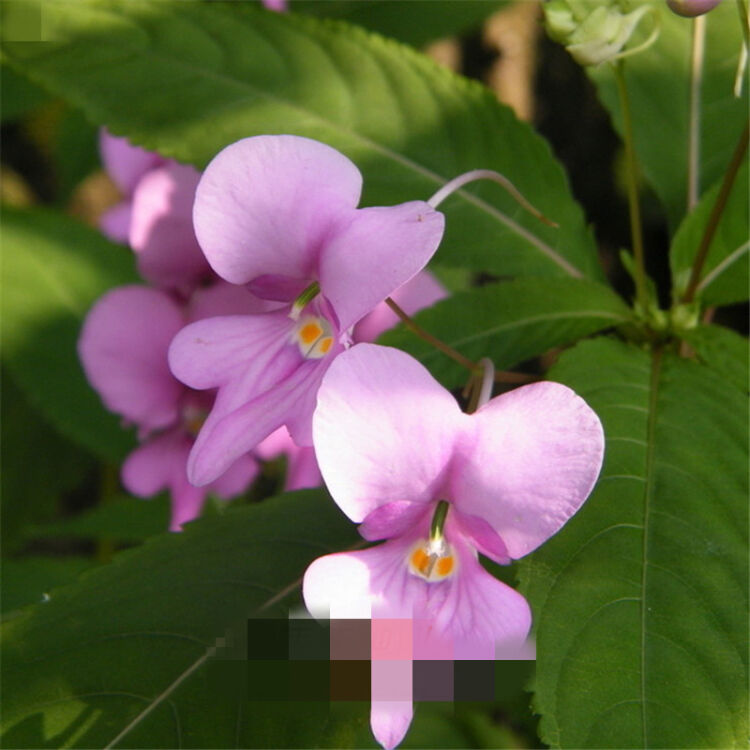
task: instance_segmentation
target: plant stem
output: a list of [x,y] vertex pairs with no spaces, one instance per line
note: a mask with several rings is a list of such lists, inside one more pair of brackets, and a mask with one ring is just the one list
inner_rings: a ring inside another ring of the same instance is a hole
[[690,278],[681,302],[685,304],[692,302],[699,284],[702,271],[715,233],[724,210],[737,174],[743,162],[748,146],[749,128],[747,124],[735,149],[707,223],[693,264]]
[[[428,343],[455,361],[475,375],[482,376],[483,370],[482,365],[476,363],[461,354],[447,344],[440,340],[417,324],[394,300],[389,297],[385,301],[388,306],[411,331]],[[500,371],[495,373],[495,381],[504,383],[517,384],[529,383],[537,379],[533,376],[522,373]]]
[[624,61],[618,61],[614,67],[614,73],[621,105],[623,118],[624,140],[626,152],[627,170],[627,185],[632,247],[635,260],[635,274],[636,300],[640,305],[642,310],[646,308],[647,298],[647,293],[639,199],[637,185],[637,166],[634,147],[632,120],[624,73]]
[[703,67],[705,44],[706,16],[699,16],[693,20],[691,53],[690,88],[690,104],[688,144],[688,163],[687,212],[692,211],[698,201],[699,190],[700,126],[700,103],[703,73]]
[[478,365],[455,350],[422,328],[392,299],[389,296],[385,301],[389,307],[412,332],[460,364],[465,368],[472,372],[480,371]]

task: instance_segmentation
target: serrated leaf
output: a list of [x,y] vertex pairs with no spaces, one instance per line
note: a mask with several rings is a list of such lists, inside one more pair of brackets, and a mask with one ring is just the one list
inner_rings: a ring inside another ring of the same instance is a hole
[[189,524],[181,534],[165,534],[87,574],[75,584],[52,592],[49,600],[3,626],[3,740],[6,747],[74,746],[79,747],[313,747],[326,717],[304,703],[286,704],[281,712],[274,703],[249,706],[242,696],[243,680],[252,679],[245,662],[232,657],[232,641],[223,649],[218,639],[239,633],[252,616],[286,617],[289,604],[297,600],[299,579],[312,558],[355,543],[356,531],[323,491],[306,491],[278,497]]
[[[693,22],[671,12],[665,4],[647,1],[659,16],[660,35],[652,47],[625,60],[625,73],[633,117],[635,144],[639,162],[646,176],[665,206],[671,227],[676,228],[687,210],[690,55]],[[705,53],[700,104],[699,195],[718,180],[726,169],[747,117],[748,103],[748,87],[746,79],[742,97],[735,98],[733,88],[742,45],[742,32],[735,3],[723,2],[705,16],[706,30]],[[613,73],[608,64],[587,69],[597,88],[601,99],[613,115],[615,125],[622,134],[622,115]]]
[[476,167],[500,170],[541,211],[560,225],[559,230],[545,225],[522,210],[497,185],[484,183],[470,187],[446,201],[447,231],[437,258],[444,264],[509,275],[526,274],[568,275],[603,279],[591,233],[547,144],[484,87],[452,74],[410,48],[365,32],[357,27],[290,14],[269,13],[250,3],[195,3],[129,0],[51,0],[45,3],[45,45],[4,44],[3,53],[14,66],[83,109],[91,120],[148,148],[202,167],[224,146],[243,137],[261,133],[290,133],[319,139],[343,151],[356,162],[366,176],[363,205],[390,204],[431,196],[445,181]]
[[4,208],[3,215],[2,319],[4,361],[31,403],[42,412],[59,431],[106,460],[119,461],[133,444],[133,439],[121,426],[118,418],[106,411],[86,380],[76,355],[76,344],[84,317],[95,300],[112,286],[136,281],[131,253],[107,241],[97,232],[75,221],[45,210],[20,211]]
[[[475,362],[485,356],[491,358],[497,368],[504,369],[558,346],[566,345],[600,330],[618,325],[628,320],[630,316],[627,306],[610,288],[591,282],[568,279],[519,279],[514,281],[492,284],[458,293],[413,316],[420,326]],[[467,372],[452,360],[404,327],[400,326],[380,337],[377,342],[403,349],[422,361],[446,387],[455,387],[467,381]]]
[[745,747],[747,736],[747,426],[745,397],[707,368],[666,353],[653,355],[614,340],[596,339],[565,353],[549,376],[574,388],[600,414],[606,433],[606,462],[596,490],[561,532],[521,564],[522,587],[533,607],[537,637],[536,709],[542,715],[541,736],[550,746],[572,748],[666,748]]
[[750,349],[747,338],[730,329],[717,325],[702,325],[696,328],[683,333],[682,338],[692,347],[700,361],[720,374],[729,382],[746,392],[750,384],[749,366],[750,360]]
[[[748,278],[750,267],[748,263],[750,220],[748,205],[748,168],[746,162],[738,172],[710,245],[696,293],[707,305],[723,305],[747,300],[749,295]],[[721,186],[718,182],[701,199],[694,209],[681,224],[674,238],[670,251],[670,263],[673,275],[674,299],[679,300],[685,292],[690,279],[692,266]]]
[[485,18],[505,5],[509,4],[508,0],[432,0],[354,0],[293,0],[289,3],[291,10],[311,15],[345,20],[370,30],[415,46],[420,46],[439,38],[457,35],[479,25]]

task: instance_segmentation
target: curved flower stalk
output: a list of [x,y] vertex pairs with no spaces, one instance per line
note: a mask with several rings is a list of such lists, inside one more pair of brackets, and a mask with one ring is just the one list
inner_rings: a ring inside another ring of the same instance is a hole
[[411,279],[426,265],[442,238],[444,217],[421,200],[394,206],[357,209],[363,180],[356,166],[340,153],[320,142],[286,135],[249,137],[227,147],[208,165],[198,186],[194,210],[194,226],[199,243],[214,271],[231,284],[246,285],[257,297],[282,303],[281,308],[267,313],[202,320],[180,331],[170,347],[169,362],[174,375],[196,390],[219,389],[214,406],[198,436],[188,464],[189,480],[200,487],[213,481],[238,458],[284,424],[298,446],[312,445],[311,423],[318,386],[330,363],[352,343],[353,328],[385,299]]
[[[79,355],[89,381],[101,397],[106,407],[137,427],[141,444],[129,455],[122,468],[122,483],[136,496],[149,497],[162,490],[170,490],[172,505],[170,530],[179,530],[182,524],[198,516],[207,494],[212,493],[223,499],[229,499],[243,492],[255,478],[259,468],[255,456],[249,453],[240,456],[208,486],[198,489],[188,482],[185,465],[197,431],[213,400],[213,394],[191,391],[174,378],[168,368],[167,351],[172,338],[189,321],[211,315],[258,311],[268,308],[268,303],[256,299],[244,289],[221,283],[195,292],[188,305],[180,305],[165,291],[134,285],[113,289],[99,300],[86,317],[78,345]],[[312,475],[307,458],[299,486],[311,486],[307,482],[319,483]],[[293,456],[290,462],[290,473],[299,473]]]
[[[580,507],[592,489],[600,471],[604,445],[602,427],[596,414],[569,388],[552,382],[533,383],[492,399],[471,415],[462,413],[453,397],[416,360],[397,350],[363,343],[340,356],[324,376],[313,422],[314,441],[320,467],[332,497],[368,541],[385,541],[368,549],[325,556],[313,562],[304,576],[303,592],[306,605],[315,617],[410,620],[413,628],[413,658],[492,659],[497,648],[510,653],[521,648],[532,624],[529,606],[522,596],[490,575],[479,563],[478,552],[501,564],[525,556],[558,531]],[[381,696],[372,703],[371,726],[381,745],[389,749],[401,741],[411,721],[411,701],[390,702]]]
[[188,296],[198,283],[210,277],[211,271],[198,245],[192,226],[192,208],[200,173],[195,169],[132,145],[124,138],[114,137],[103,128],[100,132],[100,151],[105,168],[124,196],[123,201],[105,213],[100,220],[100,228],[110,239],[129,244],[136,254],[139,273],[147,280],[156,286],[180,291],[184,296]]

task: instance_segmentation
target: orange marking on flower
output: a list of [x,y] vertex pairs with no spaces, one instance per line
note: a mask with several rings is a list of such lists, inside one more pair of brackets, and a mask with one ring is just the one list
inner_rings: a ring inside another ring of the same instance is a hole
[[311,322],[306,324],[300,329],[299,334],[301,341],[305,344],[313,344],[323,333],[322,328],[316,323]]
[[437,562],[437,574],[441,577],[447,577],[452,572],[453,568],[453,556],[445,556],[447,557],[440,558]]
[[426,574],[427,569],[429,562],[429,556],[425,553],[423,549],[419,548],[412,553],[411,563],[421,574]]
[[330,350],[333,340],[330,336],[322,340],[319,345],[319,348],[322,353],[325,354]]

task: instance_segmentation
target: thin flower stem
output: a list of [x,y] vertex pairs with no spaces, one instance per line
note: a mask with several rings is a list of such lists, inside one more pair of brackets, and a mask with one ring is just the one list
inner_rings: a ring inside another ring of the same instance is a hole
[[647,293],[641,219],[637,182],[637,166],[634,148],[634,143],[631,113],[624,72],[624,63],[620,60],[614,67],[614,73],[619,95],[622,110],[627,166],[627,184],[632,246],[635,260],[635,274],[636,300],[644,310],[647,300]]
[[390,308],[411,331],[424,340],[460,364],[465,368],[472,372],[476,372],[479,368],[473,361],[465,357],[451,347],[440,340],[422,328],[392,299],[389,296],[385,301]]
[[434,209],[454,192],[470,182],[485,179],[493,181],[500,185],[526,210],[542,222],[555,228],[560,227],[557,223],[547,218],[527,200],[513,184],[510,180],[500,173],[493,170],[483,169],[476,169],[463,174],[451,180],[436,192],[427,202]]
[[681,302],[685,304],[692,302],[700,282],[701,275],[713,238],[726,205],[738,172],[743,162],[748,146],[749,134],[749,127],[746,125],[734,152],[717,197],[706,225],[693,265],[690,278]]
[[688,147],[688,168],[687,209],[689,213],[698,203],[700,174],[700,111],[706,28],[706,16],[698,16],[693,21],[691,56],[690,87],[690,105]]
[[[388,306],[411,331],[431,345],[458,363],[477,377],[483,373],[483,367],[464,356],[417,324],[390,296],[384,301]],[[523,373],[504,371],[495,372],[495,381],[512,384],[523,384],[537,380],[534,376]]]

